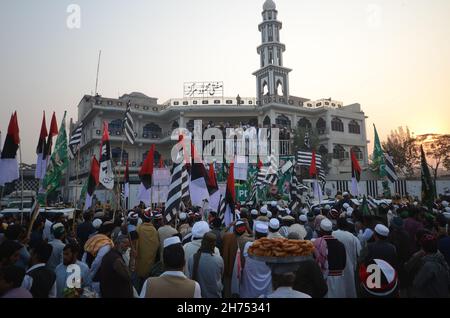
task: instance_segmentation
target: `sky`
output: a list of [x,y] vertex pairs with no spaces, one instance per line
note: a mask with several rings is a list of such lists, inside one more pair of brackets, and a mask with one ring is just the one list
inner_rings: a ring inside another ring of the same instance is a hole
[[[98,53],[101,48],[102,52],[98,92],[103,96],[114,97],[136,91],[158,98],[161,103],[170,98],[183,97],[183,83],[191,81],[223,81],[226,96],[255,96],[255,79],[251,74],[259,68],[259,58],[255,50],[261,39],[258,29],[264,0],[63,0],[0,0],[0,131],[6,132],[10,114],[17,109],[21,132],[24,161],[33,164],[43,110],[47,111],[47,123],[55,110],[59,123],[66,109],[69,118],[77,118],[77,106],[83,95],[94,92]],[[408,125],[416,135],[427,133],[450,133],[450,0],[275,0],[283,26],[280,40],[287,45],[283,65],[293,69],[290,78],[290,94],[315,100],[330,97],[345,104],[360,103],[368,119],[367,130],[369,140],[373,140],[373,123],[375,123],[382,140],[395,128]]]

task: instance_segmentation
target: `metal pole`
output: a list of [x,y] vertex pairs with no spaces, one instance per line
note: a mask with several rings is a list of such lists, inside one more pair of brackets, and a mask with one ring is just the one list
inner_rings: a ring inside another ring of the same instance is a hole
[[73,231],[75,236],[76,234],[76,228],[77,226],[76,221],[76,217],[78,202],[78,195],[79,175],[79,170],[80,152],[80,148],[78,147],[76,162],[76,182],[75,187],[74,202],[74,206],[73,223]]
[[96,81],[95,90],[95,94],[96,96],[98,92],[97,88],[98,90],[98,85],[99,71],[100,67],[101,53],[101,49],[99,52],[98,63],[97,70]]
[[21,183],[21,226],[23,223],[24,211],[24,204],[23,200],[24,196],[24,179],[23,172],[22,153],[22,149],[21,144],[19,144],[19,148],[20,164]]

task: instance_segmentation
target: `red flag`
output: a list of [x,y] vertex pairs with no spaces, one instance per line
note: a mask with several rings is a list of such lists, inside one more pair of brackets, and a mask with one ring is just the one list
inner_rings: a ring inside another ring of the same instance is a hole
[[262,170],[261,169],[263,166],[263,164],[259,158],[258,161],[258,165],[257,163],[258,170]]
[[225,198],[226,202],[230,207],[232,212],[234,213],[236,198],[235,193],[235,189],[234,168],[234,163],[231,163],[230,165],[228,178],[227,179],[227,185]]
[[11,116],[10,120],[7,133],[4,144],[1,154],[0,165],[0,185],[11,182],[19,178],[19,171],[17,159],[17,153],[19,146],[20,141],[19,134],[19,129],[17,117],[17,113],[16,112]]
[[129,183],[129,162],[127,159],[126,163],[126,167],[124,177],[125,183]]
[[56,117],[56,115],[54,111],[53,114],[50,127],[49,136],[52,137],[57,136],[58,134],[58,127]]
[[352,172],[352,177],[356,179],[359,183],[361,176],[361,174],[362,170],[360,166],[357,158],[353,150],[351,150],[351,154]]
[[152,178],[154,167],[154,159],[155,145],[152,145],[143,164],[139,173],[139,176],[142,183],[144,187],[148,190],[152,185]]
[[316,154],[314,150],[313,149],[312,156],[312,157],[310,169],[309,171],[310,177],[316,177],[317,175],[316,157]]

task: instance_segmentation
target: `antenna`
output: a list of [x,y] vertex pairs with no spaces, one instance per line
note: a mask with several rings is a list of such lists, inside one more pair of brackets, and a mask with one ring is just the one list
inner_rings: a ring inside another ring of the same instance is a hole
[[96,81],[95,90],[95,95],[99,94],[98,93],[98,87],[99,71],[100,67],[101,55],[101,49],[99,52],[98,62],[97,71]]

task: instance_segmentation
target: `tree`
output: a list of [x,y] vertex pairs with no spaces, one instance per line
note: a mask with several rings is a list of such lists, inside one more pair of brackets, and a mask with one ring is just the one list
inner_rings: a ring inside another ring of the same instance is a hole
[[417,137],[415,142],[419,145],[422,144],[427,157],[431,159],[428,163],[433,172],[434,181],[435,183],[439,173],[439,170],[442,166],[449,170],[450,156],[450,135],[425,134]]
[[419,146],[416,141],[416,138],[413,137],[408,127],[399,127],[398,129],[391,132],[386,141],[382,143],[383,148],[393,159],[394,164],[396,165],[398,169],[404,173],[408,177],[413,177],[418,166],[420,161],[420,157]]

